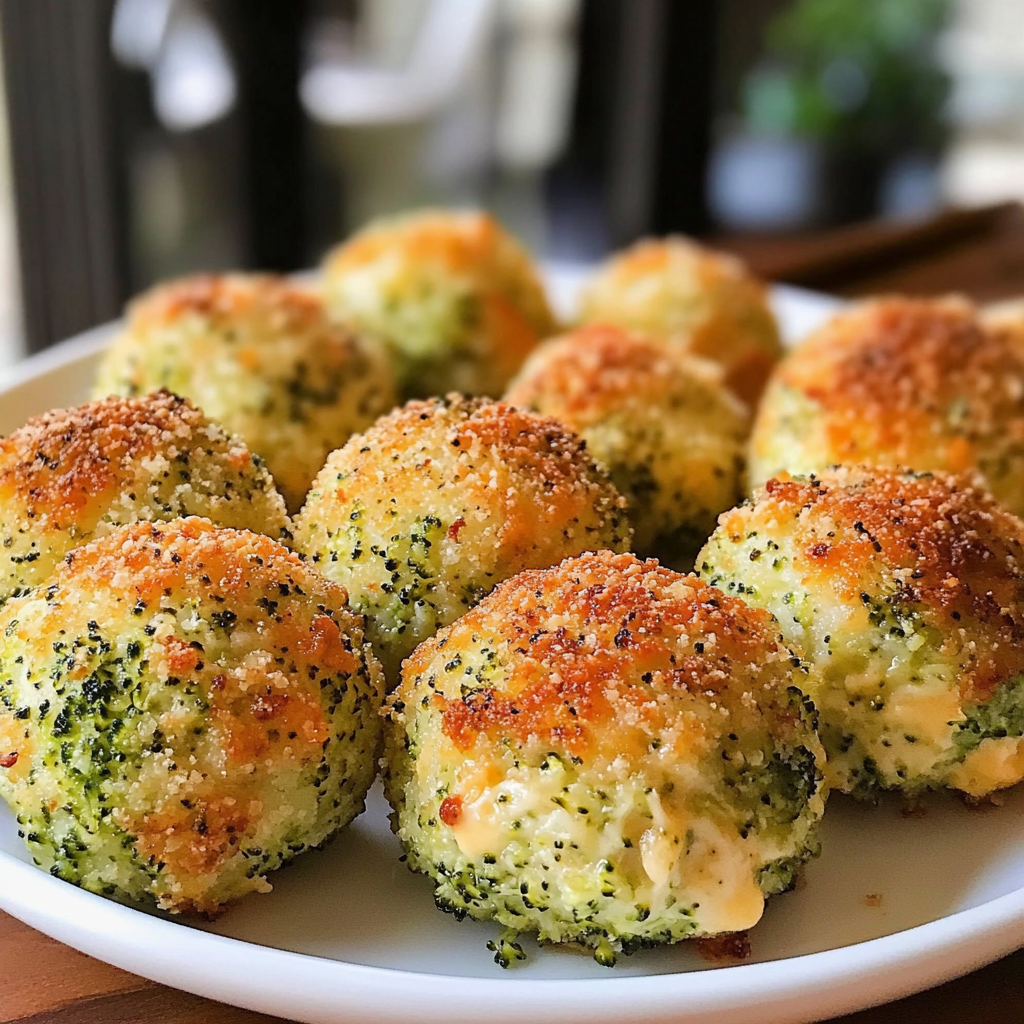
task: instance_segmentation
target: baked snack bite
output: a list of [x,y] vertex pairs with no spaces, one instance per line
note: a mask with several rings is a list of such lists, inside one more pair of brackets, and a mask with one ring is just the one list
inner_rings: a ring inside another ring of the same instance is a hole
[[646,337],[614,326],[588,326],[542,344],[529,358],[506,394],[506,401],[554,417],[585,439],[590,453],[608,468],[612,479],[627,500],[635,551],[678,569],[692,569],[693,558],[715,526],[717,515],[740,500],[749,417],[746,407],[724,386],[719,365],[697,358],[665,340]]
[[191,277],[157,286],[129,305],[126,327],[103,356],[94,390],[94,397],[116,394],[132,396],[163,388],[189,398],[210,417],[241,438],[265,460],[290,510],[297,510],[327,454],[395,404],[392,372],[375,348],[352,331],[330,322],[318,296],[288,279],[267,275],[228,274]]
[[894,297],[865,302],[836,316],[789,354],[776,370],[757,415],[750,445],[749,476],[752,487],[785,470],[795,475],[822,471],[835,464],[907,467],[923,471],[980,472],[991,492],[1017,514],[1024,514],[1024,348],[1010,329],[983,325],[974,307],[959,298],[917,299]]
[[10,804],[35,862],[55,875],[101,894],[151,902],[174,912],[213,914],[249,892],[268,892],[267,873],[328,838],[360,812],[375,771],[382,691],[380,671],[340,587],[322,579],[279,543],[254,533],[216,528],[204,520],[192,518],[161,524],[134,524],[70,553],[44,586],[3,606],[0,619],[0,794]]
[[353,609],[368,615],[368,633],[392,683],[397,679],[399,665],[418,643],[474,605],[500,581],[524,569],[551,565],[572,554],[603,547],[626,550],[630,536],[622,499],[606,475],[586,454],[582,442],[553,420],[486,400],[450,395],[444,399],[408,402],[330,456],[295,523],[295,545],[318,570],[345,586]]
[[338,318],[379,340],[392,358],[404,397],[440,396],[450,391],[498,397],[538,340],[554,332],[555,321],[529,253],[491,217],[485,213],[423,210],[373,222],[327,256],[323,268],[323,290],[329,307]]
[[701,575],[714,585],[776,615],[786,642],[800,655],[808,672],[800,681],[818,709],[832,787],[865,796],[882,787],[914,794],[928,788],[951,787],[978,799],[1024,778],[1024,523],[962,477],[847,467],[807,478],[770,480],[747,504],[721,517],[719,527],[697,560]]
[[206,517],[219,525],[254,530],[278,538],[289,536],[285,505],[262,461],[188,402],[165,391],[131,399],[114,397],[36,416],[0,442],[0,603],[44,581],[68,551],[135,521],[164,520],[193,515]]
[[404,666],[402,683],[387,703],[385,786],[410,867],[433,877],[438,907],[461,916],[497,920],[513,931],[537,932],[541,941],[581,943],[608,965],[619,951],[748,929],[761,918],[766,896],[789,888],[801,864],[818,849],[814,833],[826,800],[812,706],[791,684],[791,653],[782,646],[770,616],[691,577],[627,555],[604,552],[568,559],[552,569],[525,572],[504,583],[467,614],[418,648]]
[[695,355],[716,361],[724,367],[727,385],[748,404],[755,405],[782,350],[778,327],[768,302],[767,288],[736,257],[706,248],[686,238],[673,236],[662,239],[646,239],[611,257],[586,285],[581,297],[580,320],[585,323],[606,323],[669,339]]

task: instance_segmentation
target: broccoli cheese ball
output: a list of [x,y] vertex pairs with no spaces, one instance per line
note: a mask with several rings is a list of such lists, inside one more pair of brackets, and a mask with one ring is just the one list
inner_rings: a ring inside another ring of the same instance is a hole
[[992,493],[1017,514],[1024,514],[1024,349],[1007,329],[983,326],[974,308],[962,300],[889,298],[867,302],[835,317],[786,358],[778,367],[759,410],[751,440],[749,473],[754,486],[785,470],[795,475],[821,471],[834,464],[906,467],[924,471],[980,471]]
[[668,339],[696,355],[716,361],[725,368],[727,385],[748,404],[755,404],[781,351],[780,337],[764,284],[750,274],[736,257],[707,249],[683,237],[644,240],[611,258],[591,280],[581,296],[581,320],[586,323],[608,323]]
[[421,641],[479,601],[498,582],[524,569],[551,565],[571,554],[607,547],[625,551],[630,537],[622,498],[605,475],[584,452],[583,443],[554,421],[501,404],[451,395],[444,399],[408,403],[330,456],[295,524],[296,547],[326,575],[345,586],[352,608],[367,615],[369,635],[391,681],[395,681],[400,662]]
[[203,516],[223,526],[249,529],[276,537],[288,536],[285,506],[262,462],[185,400],[163,391],[135,399],[110,398],[65,410],[55,410],[32,419],[0,443],[0,603],[44,581],[68,551],[127,524],[142,520],[165,520],[192,515]]
[[337,316],[376,338],[392,356],[405,397],[441,396],[451,390],[473,395],[498,396],[538,340],[554,332],[554,319],[530,256],[490,216],[477,212],[455,213],[429,210],[374,222],[326,257],[322,285],[329,306]]
[[952,476],[847,468],[804,479],[772,479],[744,506],[726,514],[698,560],[702,575],[714,585],[776,615],[787,643],[802,657],[809,671],[802,684],[818,708],[832,786],[863,796],[878,788],[897,788],[912,794],[927,788],[950,787],[979,798],[1024,778],[1024,524],[983,492]]
[[101,894],[153,902],[170,911],[212,914],[246,893],[270,891],[265,875],[308,848],[322,843],[360,812],[374,774],[382,690],[379,666],[363,639],[361,620],[346,609],[344,590],[318,576],[281,545],[255,533],[215,528],[205,520],[190,518],[163,524],[134,524],[70,553],[43,588],[5,604],[0,620],[0,792],[17,815],[19,830],[38,864],[53,874]]
[[390,369],[374,348],[347,329],[330,323],[319,299],[301,287],[282,278],[259,275],[196,276],[157,287],[130,304],[126,329],[113,343],[102,361],[94,392],[97,397],[109,394],[136,395],[163,387],[194,401],[206,414],[243,439],[266,462],[291,511],[298,508],[327,454],[395,404],[395,393]]
[[720,366],[694,357],[663,340],[648,338],[613,327],[590,326],[544,343],[528,360],[506,395],[506,401],[555,417],[584,438],[592,455],[608,467],[613,481],[629,502],[628,512],[634,529],[634,550],[680,569],[692,568],[693,558],[715,526],[717,515],[739,500],[749,418],[745,407],[723,386]]
[[766,896],[789,889],[802,862],[817,852],[816,825],[824,810],[825,791],[812,705],[791,685],[791,653],[779,643],[772,618],[696,579],[629,555],[604,552],[566,560],[553,569],[526,572],[502,584],[477,607],[418,648],[403,668],[402,684],[390,699],[385,736],[385,785],[411,866],[435,879],[437,906],[454,914],[496,920],[516,931],[536,931],[542,941],[580,943],[593,948],[599,962],[612,963],[616,951],[747,929],[761,918]]

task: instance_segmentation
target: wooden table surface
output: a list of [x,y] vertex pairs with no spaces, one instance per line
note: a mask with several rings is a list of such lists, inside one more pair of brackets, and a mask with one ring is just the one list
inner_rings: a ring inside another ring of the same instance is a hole
[[[722,238],[717,243],[742,255],[758,272],[776,279],[853,297],[885,291],[932,295],[956,290],[985,302],[1024,294],[1024,208],[1008,205],[979,211],[957,212],[923,224],[866,225],[802,239]],[[0,1024],[259,1024],[275,1018],[236,1009],[169,989],[124,972],[71,950],[0,912]],[[847,1024],[1018,1024],[1024,1020],[1024,955],[1022,951],[963,978],[904,1000],[838,1019]],[[410,1006],[409,1022],[415,1021],[415,1008]]]

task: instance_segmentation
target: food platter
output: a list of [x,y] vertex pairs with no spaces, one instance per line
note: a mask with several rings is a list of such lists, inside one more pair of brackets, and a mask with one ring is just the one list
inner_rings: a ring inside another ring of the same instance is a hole
[[[373,790],[367,812],[326,850],[309,854],[274,878],[274,893],[248,899],[214,923],[200,925],[128,908],[77,889],[34,869],[21,845],[12,815],[0,810],[0,908],[74,947],[149,978],[242,1006],[303,1021],[621,1021],[797,1022],[829,1016],[907,994],[984,964],[1024,943],[1024,793],[1010,792],[1000,808],[972,811],[951,797],[935,796],[914,816],[905,816],[895,800],[874,809],[834,797],[823,825],[823,851],[796,892],[774,899],[752,936],[752,957],[741,964],[708,963],[689,944],[638,953],[610,971],[583,955],[525,945],[530,960],[509,972],[495,966],[485,944],[496,928],[440,915],[433,907],[430,882],[404,869],[379,790]],[[0,435],[36,412],[83,400],[96,356],[112,335],[106,326],[28,361],[0,380]],[[778,288],[773,295],[788,339],[799,336],[835,306],[834,299]],[[556,300],[564,308],[574,287],[574,273],[558,270],[548,274]]]

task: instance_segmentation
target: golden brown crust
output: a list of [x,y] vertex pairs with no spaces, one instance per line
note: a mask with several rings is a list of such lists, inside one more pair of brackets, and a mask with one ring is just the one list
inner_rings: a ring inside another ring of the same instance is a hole
[[[118,489],[125,464],[160,455],[176,444],[196,444],[195,432],[209,424],[201,412],[184,399],[163,391],[130,400],[112,397],[69,409],[54,410],[33,418],[15,432],[0,441],[0,495],[9,495],[24,504],[28,518],[48,516],[53,527],[66,530],[74,523],[77,513],[86,505],[98,501],[106,492]],[[243,445],[233,445],[228,457],[235,470],[251,468],[252,456]]]
[[[516,658],[492,686],[463,697],[435,698],[442,701],[444,732],[462,751],[473,747],[481,733],[497,743],[508,737],[519,743],[550,743],[579,755],[620,742],[624,730],[637,729],[650,736],[663,736],[680,724],[672,696],[688,693],[728,705],[757,699],[754,666],[781,655],[769,614],[753,610],[697,579],[627,555],[600,552],[566,560],[552,569],[527,571],[502,584],[482,604],[417,649],[405,665],[403,677],[409,681],[425,673],[446,648],[459,651],[473,638],[485,638],[488,648],[515,650]],[[690,722],[691,738],[703,729],[697,721]]]
[[265,536],[247,531],[220,529],[208,521],[194,517],[160,524],[136,523],[68,554],[49,582],[58,602],[64,588],[115,587],[127,589],[140,600],[151,600],[170,589],[232,597],[277,588],[282,572],[308,577],[317,590],[331,591],[340,604],[345,604],[344,589],[313,574],[297,555]]
[[595,324],[586,326],[547,342],[541,351],[544,358],[534,372],[520,377],[505,396],[507,403],[529,407],[540,407],[570,417],[575,424],[584,425],[604,417],[608,411],[663,398],[676,387],[680,368],[689,373],[695,367],[714,370],[713,364],[700,362],[663,341],[611,325]]
[[206,274],[186,277],[158,285],[133,300],[128,307],[128,330],[147,331],[163,327],[189,315],[195,315],[229,327],[244,319],[260,315],[274,318],[274,328],[280,332],[303,334],[324,326],[323,305],[313,292],[282,276],[269,274],[227,275]]
[[[547,493],[557,494],[563,486],[571,487],[584,478],[583,469],[590,466],[589,457],[584,455],[585,445],[580,438],[554,419],[518,409],[504,402],[478,402],[460,416],[461,422],[454,428],[451,443],[456,448],[469,448],[479,445],[507,452],[512,463],[523,473],[544,480]],[[449,409],[458,408],[462,402],[458,395],[449,395],[446,399]]]
[[554,321],[543,297],[543,289],[526,252],[491,215],[478,211],[453,212],[440,210],[428,210],[372,224],[332,252],[325,263],[324,270],[328,277],[393,257],[397,248],[408,264],[440,265],[453,274],[471,276],[490,286],[483,315],[491,330],[513,337],[521,332],[510,322],[501,330],[503,320],[525,321],[520,325],[529,331],[535,342],[536,334],[551,331]]
[[710,249],[688,238],[676,235],[665,238],[649,238],[640,240],[613,259],[607,269],[613,280],[617,278],[623,283],[654,275],[660,275],[672,270],[675,263],[683,259],[692,265],[691,270],[698,285],[705,288],[713,286],[723,280],[741,282],[753,294],[763,300],[766,296],[766,286],[750,274],[742,260],[728,253]]
[[890,297],[869,302],[836,317],[812,336],[778,368],[780,382],[807,395],[823,409],[829,449],[838,463],[881,462],[957,472],[978,465],[978,441],[1004,431],[1010,439],[1024,443],[1024,359],[1007,331],[984,327],[970,303],[954,298],[931,300]]
[[583,296],[582,320],[594,323],[610,322],[654,335],[668,337],[695,355],[720,363],[725,368],[726,384],[747,404],[755,404],[782,349],[777,327],[769,307],[767,288],[735,256],[703,247],[686,237],[672,236],[661,239],[644,239],[610,259],[592,280]]
[[[314,358],[317,374],[322,380],[348,368],[362,346],[353,332],[346,326],[332,321],[326,314],[321,298],[309,289],[285,277],[266,274],[195,275],[161,284],[134,299],[128,306],[126,336],[138,343],[175,328],[191,318],[202,319],[205,332],[218,337],[218,344],[227,342],[240,370],[275,378],[293,361],[305,368]],[[294,338],[303,346],[300,352],[288,353],[268,343]],[[280,417],[291,415],[282,407]]]
[[445,211],[425,211],[419,214],[382,222],[359,233],[331,254],[326,265],[328,273],[346,265],[359,266],[387,256],[394,241],[392,228],[401,227],[402,248],[410,259],[440,262],[457,271],[472,270],[489,262],[504,233],[493,217],[477,210],[457,213]]
[[[986,699],[998,685],[1024,669],[1024,524],[967,479],[940,474],[906,474],[898,471],[841,469],[804,480],[772,479],[754,497],[757,520],[764,523],[798,521],[793,567],[814,587],[831,588],[842,600],[856,602],[865,580],[880,566],[899,584],[893,600],[912,605],[945,636],[958,636],[961,621],[972,619],[977,659],[971,671],[961,678],[961,692],[968,703]],[[751,527],[746,508],[722,515],[720,528],[737,539]]]
[[[352,488],[353,494],[364,499],[381,485],[393,494],[411,495],[422,487],[421,463],[405,460],[399,453],[424,451],[424,421],[434,419],[446,425],[445,441],[456,461],[449,484],[463,483],[468,500],[473,488],[500,491],[485,500],[491,506],[496,498],[501,502],[503,515],[497,540],[506,545],[515,544],[516,535],[522,532],[524,549],[534,544],[538,520],[560,528],[579,514],[580,493],[597,494],[602,491],[618,500],[607,502],[610,512],[625,505],[594,467],[582,440],[556,420],[519,409],[506,403],[467,398],[453,393],[444,398],[410,402],[379,420],[368,432],[353,439],[348,447],[347,476],[359,476],[362,482]],[[530,481],[543,493],[543,505],[530,505],[528,520],[522,494],[516,489],[515,482]],[[391,452],[391,470],[385,479],[378,479],[381,452]],[[337,499],[342,501],[349,485],[342,483]],[[502,480],[497,476],[499,463],[503,465]]]

